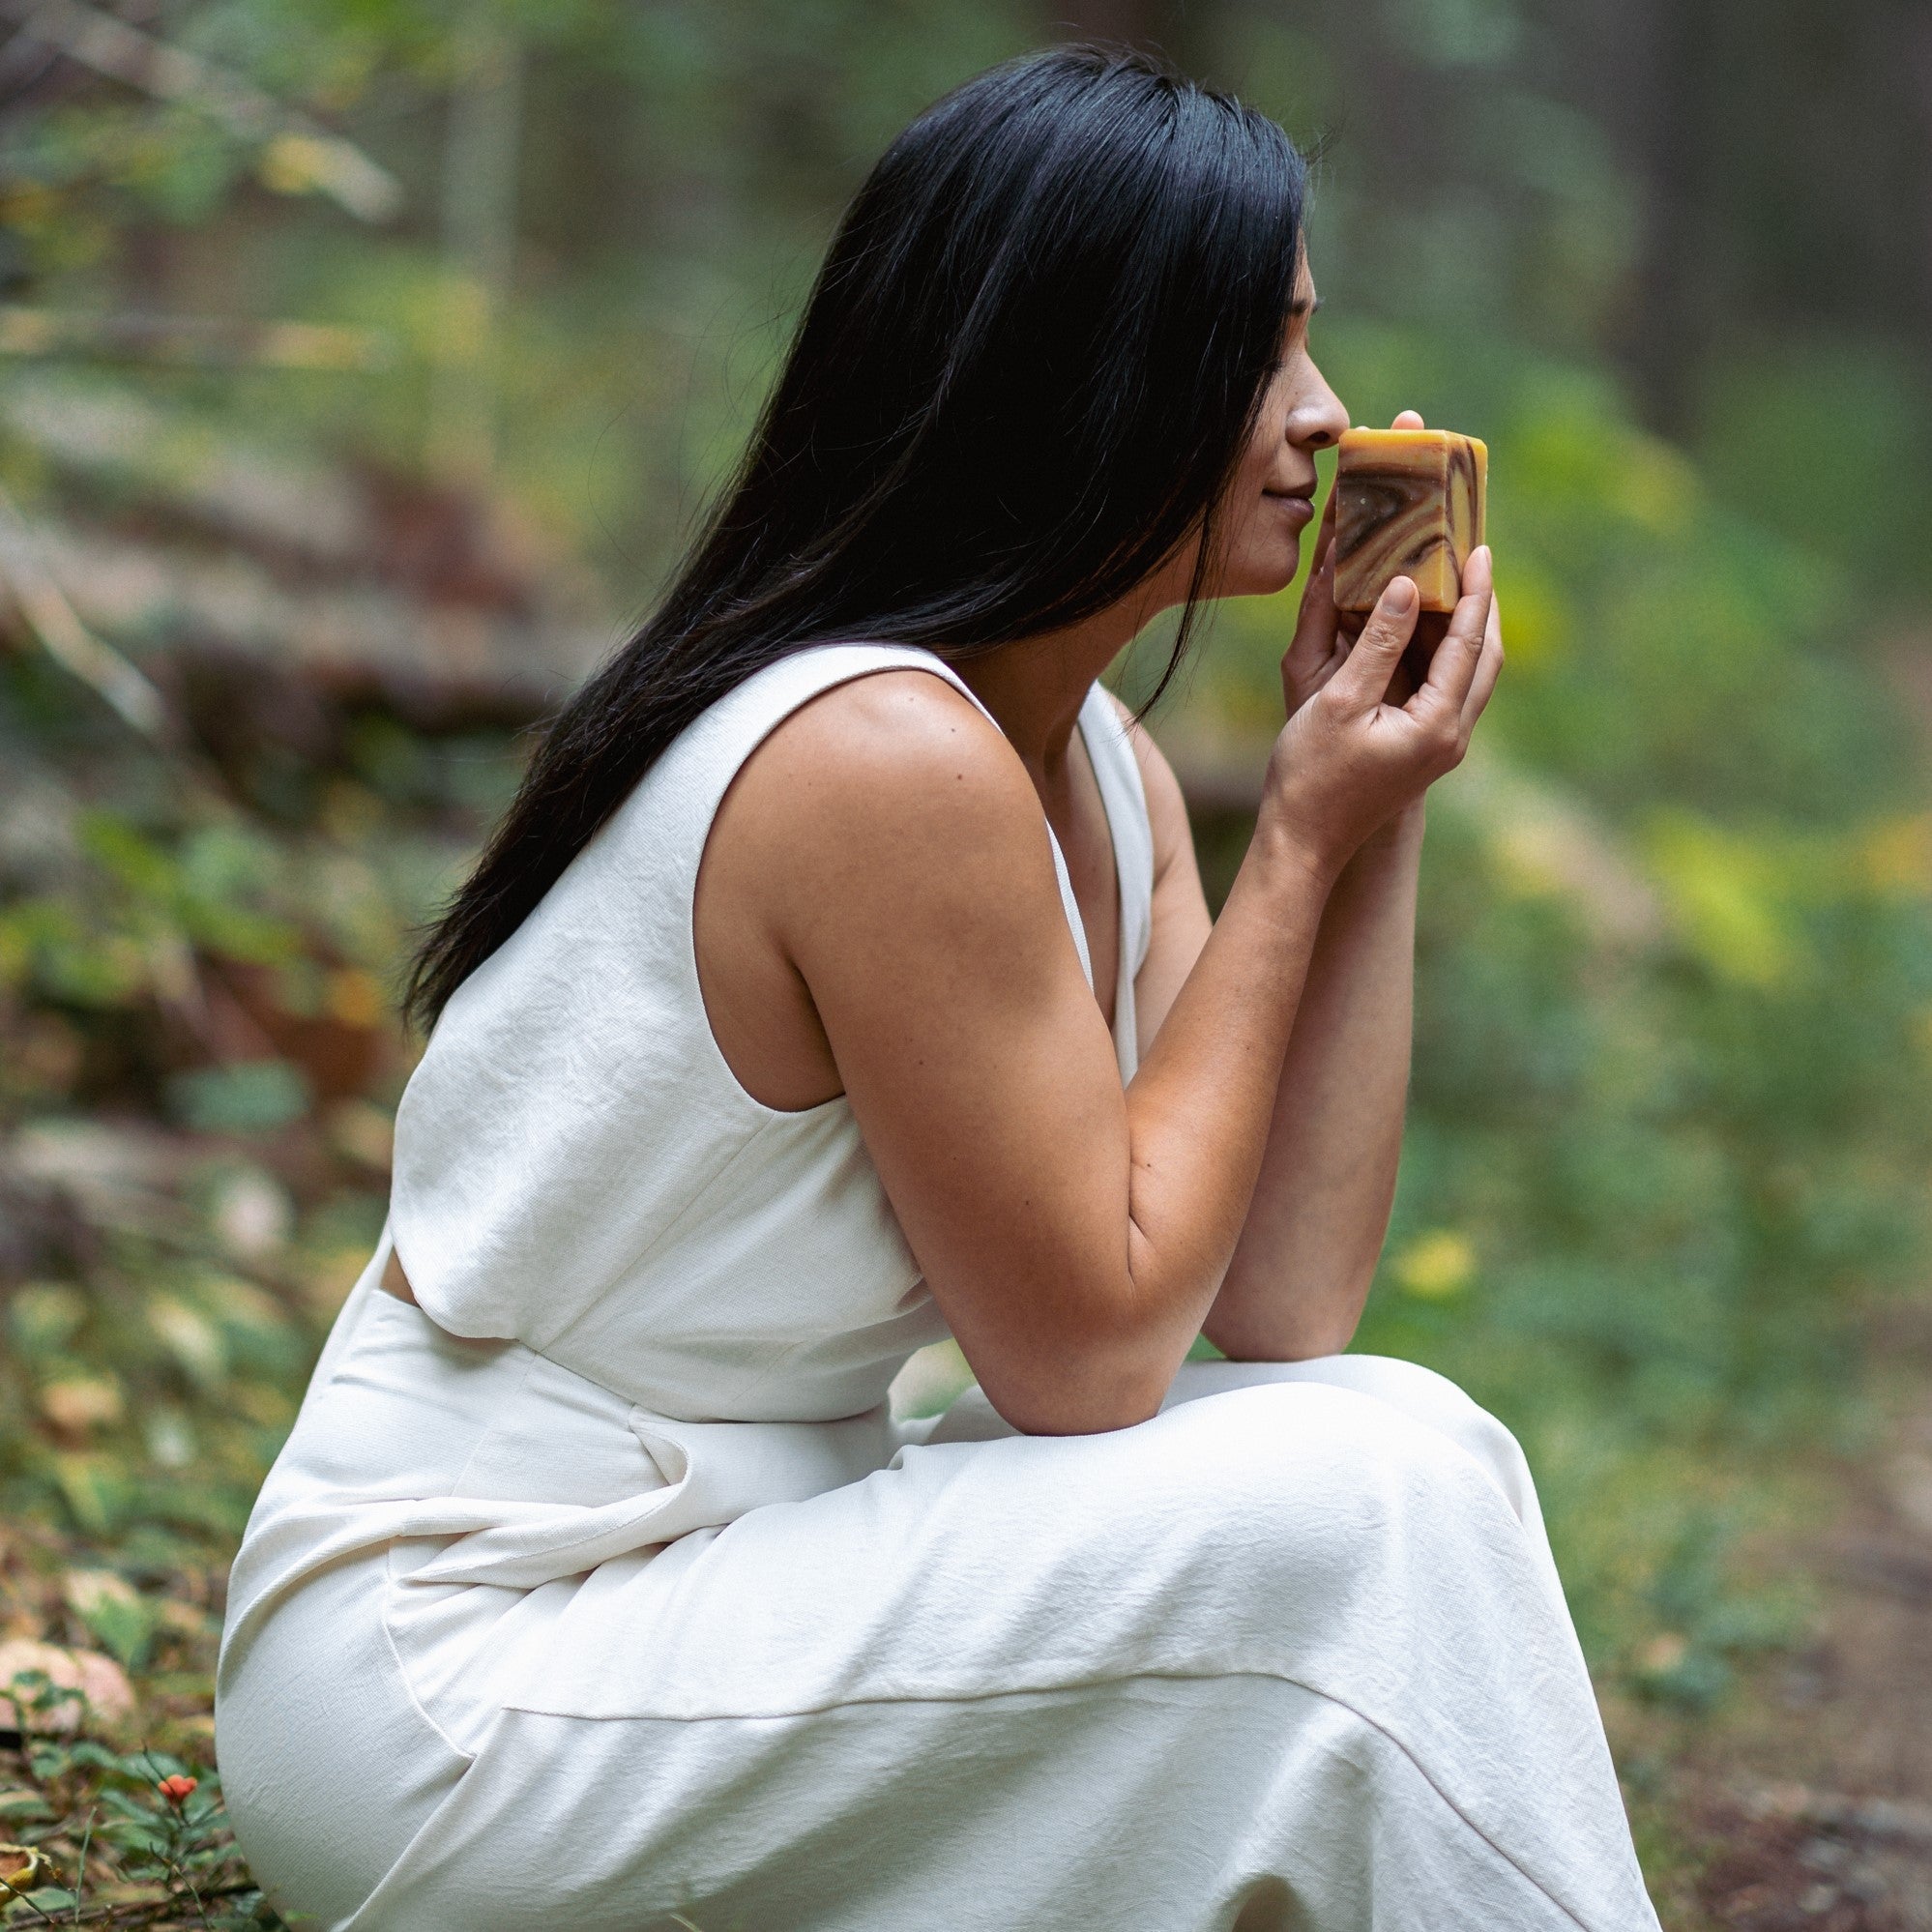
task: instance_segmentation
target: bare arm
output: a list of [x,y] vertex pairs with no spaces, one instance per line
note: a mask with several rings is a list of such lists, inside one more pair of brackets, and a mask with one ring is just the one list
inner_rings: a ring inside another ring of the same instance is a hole
[[1387,1231],[1399,1160],[1411,1053],[1416,897],[1423,829],[1420,803],[1370,837],[1345,866],[1328,899],[1281,1077],[1262,1168],[1236,1253],[1204,1329],[1212,1342],[1234,1359],[1297,1360],[1341,1351],[1358,1326]]
[[[1239,1244],[1203,1331],[1219,1349],[1238,1360],[1297,1360],[1341,1351],[1356,1331],[1386,1235],[1399,1162],[1412,1043],[1415,918],[1424,809],[1420,798],[1364,840],[1342,869],[1325,903],[1275,1098],[1263,1161]],[[1156,844],[1156,935],[1142,978],[1144,1025],[1157,1029],[1168,989],[1180,983],[1207,927],[1180,787],[1152,743],[1137,737]],[[1307,702],[1346,660],[1352,642],[1341,632],[1332,603],[1332,522],[1326,525],[1283,674],[1290,712]],[[1474,729],[1503,665],[1500,620],[1493,599],[1486,598],[1483,647],[1464,708],[1464,733]],[[1406,412],[1396,425],[1420,426],[1420,418]]]
[[[1411,1045],[1415,908],[1424,809],[1419,802],[1370,836],[1343,867],[1326,899],[1276,1091],[1262,1165],[1232,1262],[1203,1326],[1211,1341],[1236,1360],[1300,1360],[1343,1349],[1360,1318],[1387,1229],[1400,1152]],[[1135,730],[1156,841],[1155,936],[1136,989],[1144,1038],[1151,1040],[1212,929],[1179,786],[1157,748]]]
[[[1416,908],[1424,818],[1420,798],[1363,841],[1339,876],[1325,911],[1283,1071],[1263,1165],[1240,1244],[1204,1331],[1219,1349],[1238,1360],[1296,1360],[1341,1351],[1356,1332],[1387,1233],[1399,1166],[1412,1048]],[[1290,714],[1313,698],[1346,660],[1353,644],[1333,600],[1332,496],[1293,639],[1282,663],[1284,698]],[[1504,664],[1500,612],[1487,597],[1482,652],[1465,704],[1465,733],[1474,730]],[[1390,688],[1399,694],[1416,673],[1406,659]],[[1421,428],[1421,416],[1405,410],[1394,426]]]
[[991,1401],[1018,1427],[1043,1433],[1119,1427],[1152,1414],[1218,1290],[1247,1215],[1324,901],[1355,846],[1462,755],[1461,707],[1481,648],[1479,609],[1439,654],[1429,685],[1399,709],[1380,701],[1415,618],[1396,599],[1373,619],[1346,667],[1283,730],[1255,838],[1219,921],[1177,992],[1137,1076],[1123,1093],[1104,1023],[1079,968],[1058,895],[1037,793],[1000,734],[951,688],[918,671],[871,677],[805,708],[748,760],[737,786],[735,863],[809,997],[871,1155],[925,1277]]

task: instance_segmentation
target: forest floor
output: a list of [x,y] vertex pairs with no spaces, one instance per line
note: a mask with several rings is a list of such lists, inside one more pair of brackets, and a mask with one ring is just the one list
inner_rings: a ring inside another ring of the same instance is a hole
[[1654,1814],[1671,1850],[1652,1862],[1660,1911],[1676,1932],[1932,1932],[1932,1294],[1875,1317],[1871,1338],[1878,1423],[1868,1451],[1816,1469],[1787,1526],[1748,1553],[1750,1567],[1767,1577],[1801,1578],[1815,1606],[1806,1642],[1757,1668],[1718,1712],[1692,1722],[1612,1709],[1621,1756],[1668,1766],[1636,1809]]
[[[1760,1576],[1802,1579],[1815,1607],[1806,1644],[1765,1661],[1715,1717],[1656,1733],[1654,1713],[1612,1713],[1624,1759],[1648,1748],[1672,1767],[1638,1811],[1654,1808],[1674,1853],[1660,1861],[1659,1907],[1675,1932],[1932,1932],[1932,1281],[1917,1297],[1871,1311],[1865,1325],[1868,1393],[1875,1421],[1859,1453],[1817,1465],[1786,1526],[1748,1554]],[[1922,728],[1927,794],[1932,796],[1932,638],[1902,635],[1888,658],[1894,687]]]

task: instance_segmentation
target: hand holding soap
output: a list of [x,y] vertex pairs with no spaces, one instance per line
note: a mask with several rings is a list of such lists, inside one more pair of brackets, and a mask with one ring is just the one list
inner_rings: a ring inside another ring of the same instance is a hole
[[1446,430],[1350,428],[1341,436],[1336,476],[1335,600],[1337,608],[1359,613],[1372,610],[1390,578],[1403,573],[1417,583],[1422,611],[1449,612],[1459,600],[1463,566],[1484,540],[1487,454],[1483,441]]

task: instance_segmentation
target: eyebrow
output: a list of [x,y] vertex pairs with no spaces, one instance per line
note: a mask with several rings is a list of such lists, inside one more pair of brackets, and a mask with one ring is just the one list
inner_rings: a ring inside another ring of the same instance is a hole
[[1323,305],[1320,296],[1310,298],[1297,299],[1290,303],[1288,312],[1291,317],[1300,318],[1309,316],[1320,309]]

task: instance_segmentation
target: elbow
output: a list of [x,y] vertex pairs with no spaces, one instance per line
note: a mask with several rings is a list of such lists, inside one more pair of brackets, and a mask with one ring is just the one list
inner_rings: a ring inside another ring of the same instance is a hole
[[1022,1434],[1043,1436],[1103,1435],[1145,1422],[1158,1413],[1196,1331],[1184,1313],[1177,1316],[1172,1293],[1152,1293],[1127,1271],[1112,1273],[1068,1270],[1052,1283],[1052,1292],[1038,1294],[1013,1312],[1024,1320],[960,1336],[981,1391],[1002,1419]]
[[1355,1339],[1373,1274],[1372,1267],[1358,1279],[1342,1282],[1336,1292],[1278,1292],[1252,1305],[1238,1304],[1233,1308],[1213,1310],[1203,1332],[1211,1342],[1231,1361],[1306,1361],[1344,1353]]
[[1063,1399],[1019,1403],[989,1397],[993,1407],[1020,1435],[1059,1437],[1109,1434],[1150,1420],[1160,1409],[1159,1399],[1146,1402],[1068,1402]]
[[1158,1413],[1171,1382],[1174,1364],[1149,1360],[1106,1361],[1076,1345],[1042,1357],[1039,1365],[995,1376],[981,1375],[981,1389],[1000,1416],[1023,1435],[1067,1436],[1109,1433],[1146,1421]]
[[1231,1333],[1212,1328],[1204,1331],[1208,1338],[1226,1360],[1237,1362],[1280,1363],[1313,1361],[1345,1353],[1354,1335],[1353,1326],[1344,1329],[1298,1328],[1260,1334]]

